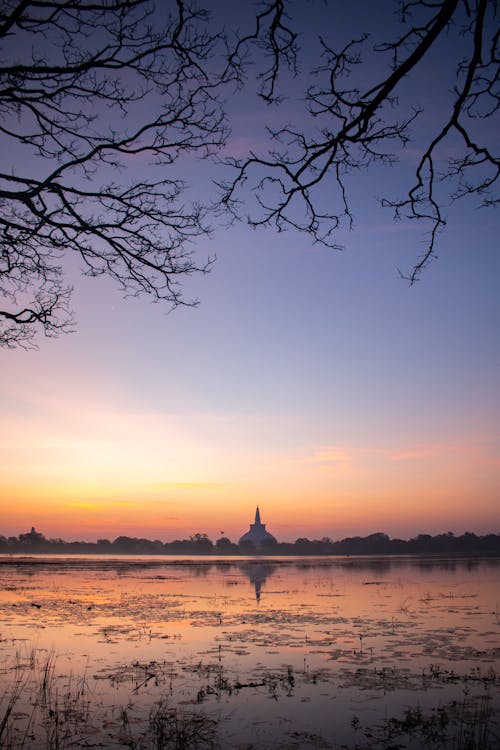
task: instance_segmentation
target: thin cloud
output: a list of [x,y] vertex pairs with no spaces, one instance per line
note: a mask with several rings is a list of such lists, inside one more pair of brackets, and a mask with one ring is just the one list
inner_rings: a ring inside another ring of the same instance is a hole
[[389,458],[393,461],[404,461],[409,460],[432,459],[442,456],[463,452],[471,449],[465,446],[453,444],[430,444],[404,450],[400,450],[392,453]]
[[306,463],[324,465],[344,465],[349,463],[353,460],[353,456],[343,449],[333,446],[324,446],[314,450],[313,454],[302,460]]
[[150,487],[155,490],[185,489],[189,490],[221,489],[230,486],[234,483],[224,482],[200,481],[176,481],[172,482],[163,482],[151,484]]

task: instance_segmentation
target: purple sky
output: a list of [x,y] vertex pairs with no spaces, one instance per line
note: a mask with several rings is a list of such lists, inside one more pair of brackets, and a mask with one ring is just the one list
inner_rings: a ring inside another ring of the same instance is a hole
[[[0,498],[4,505],[0,534],[17,534],[34,525],[48,536],[89,539],[123,533],[167,540],[198,531],[217,536],[222,529],[234,539],[245,530],[258,503],[269,528],[279,539],[365,534],[380,530],[407,537],[420,532],[500,532],[499,494],[500,338],[498,219],[493,211],[479,211],[472,202],[446,205],[448,225],[439,240],[438,257],[411,289],[396,269],[409,270],[424,247],[425,238],[416,224],[392,221],[391,213],[378,207],[377,196],[403,193],[411,177],[417,147],[442,117],[456,47],[447,41],[401,94],[401,102],[424,103],[428,109],[398,167],[354,174],[348,182],[355,216],[355,231],[341,230],[342,253],[313,244],[308,235],[249,229],[244,223],[216,229],[212,238],[201,238],[195,247],[201,258],[214,252],[218,257],[211,274],[186,281],[186,294],[200,297],[200,307],[171,312],[141,300],[123,300],[111,281],[81,278],[73,261],[69,265],[78,324],[77,334],[41,341],[40,351],[2,351]],[[301,96],[297,81],[289,90],[291,100],[276,108],[263,106],[246,91],[231,102],[233,131],[227,153],[239,153],[266,143],[264,125],[286,116],[299,118]],[[380,5],[370,2],[325,6],[320,2],[304,5],[301,28],[309,35],[313,26],[335,31],[335,41],[349,38],[360,19],[377,25]],[[222,174],[222,168],[193,162],[181,167],[198,192],[216,191],[209,180]],[[317,50],[310,36],[304,37],[308,62]],[[323,200],[335,199],[325,184]]]

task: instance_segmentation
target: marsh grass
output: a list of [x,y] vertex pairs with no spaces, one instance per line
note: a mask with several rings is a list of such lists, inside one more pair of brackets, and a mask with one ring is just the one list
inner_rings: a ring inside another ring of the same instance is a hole
[[120,709],[120,732],[116,738],[117,746],[127,748],[131,750],[215,750],[218,746],[217,737],[218,721],[208,717],[200,711],[185,711],[171,707],[167,701],[161,701],[152,708],[146,721],[142,722],[132,721],[129,714],[131,707]]
[[154,743],[154,750],[213,750],[217,747],[216,734],[218,723],[215,719],[210,718],[200,712],[190,712],[186,713],[169,707],[168,703],[161,702],[150,715],[149,720],[150,734]]
[[100,726],[104,710],[102,704],[91,693],[86,673],[76,678],[72,675],[63,678],[57,674],[55,654],[50,650],[43,660],[34,649],[29,659],[16,658],[13,682],[0,697],[0,749],[6,750],[68,750],[81,747],[124,748],[131,750],[216,750],[218,721],[197,710],[190,711],[172,707],[164,700],[154,704],[148,715],[130,718],[134,707],[132,703],[119,709],[119,723],[105,736]]
[[7,747],[11,741],[12,719],[12,715],[24,687],[24,680],[18,675],[15,679],[12,687],[6,690],[0,698],[0,748]]
[[[255,604],[252,591],[236,590],[233,599],[227,599],[228,587],[213,577],[214,591],[199,583],[190,565],[179,568],[176,577],[159,576],[160,583],[131,568],[123,579],[101,578],[91,571],[76,582],[66,571],[56,583],[51,578],[0,602],[0,619],[5,618],[0,645],[0,708],[0,747],[4,750],[72,750],[79,748],[110,750],[236,750],[305,750],[312,748],[375,750],[499,750],[500,664],[497,589],[478,598],[468,582],[466,589],[419,575],[404,588],[398,581],[356,579],[333,585],[328,577],[306,577],[292,588],[282,582]],[[40,611],[29,603],[34,595],[42,605]],[[50,647],[55,642],[61,650],[56,659]]]
[[[0,747],[4,750],[69,750],[80,747],[123,748],[130,750],[216,750],[223,721],[209,716],[194,705],[247,691],[263,694],[276,701],[293,696],[305,684],[316,683],[316,674],[297,671],[289,664],[279,670],[259,669],[252,680],[242,681],[230,677],[221,662],[198,662],[189,669],[200,679],[200,689],[193,696],[193,709],[172,705],[173,698],[165,699],[167,682],[172,680],[172,662],[132,662],[129,668],[120,667],[116,675],[108,672],[108,678],[114,685],[129,684],[129,703],[104,707],[101,698],[93,693],[85,671],[79,676],[57,674],[55,653],[32,650],[26,658],[17,657],[13,667],[13,682],[0,698]],[[463,675],[432,663],[421,675],[385,668],[381,670],[361,668],[346,670],[340,684],[344,687],[354,686],[358,690],[383,690],[384,694],[393,689],[418,689],[453,684],[461,689],[463,698],[432,709],[414,705],[406,708],[402,715],[395,716],[373,726],[364,727],[356,716],[351,723],[356,735],[362,734],[364,744],[357,743],[343,746],[371,750],[384,750],[388,747],[417,750],[496,750],[500,745],[496,716],[491,695],[498,685],[498,676],[491,667],[486,670],[478,666]],[[100,721],[108,710],[119,719],[114,721]],[[160,691],[155,700],[148,691],[153,683]],[[139,705],[134,702],[140,691],[144,695]]]
[[369,750],[384,750],[389,747],[434,750],[497,750],[500,745],[500,739],[492,723],[491,697],[486,693],[479,696],[465,696],[462,701],[457,701],[426,711],[418,705],[406,708],[401,717],[392,717],[373,727],[363,728],[358,718],[354,717],[352,724],[356,731],[362,730],[367,740],[365,745],[356,744],[356,748],[369,748]]

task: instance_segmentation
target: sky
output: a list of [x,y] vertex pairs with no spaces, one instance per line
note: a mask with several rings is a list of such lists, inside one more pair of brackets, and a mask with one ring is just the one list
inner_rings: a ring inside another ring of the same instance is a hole
[[[314,244],[308,235],[249,229],[244,223],[221,227],[195,245],[200,257],[217,254],[211,273],[186,280],[186,294],[199,297],[199,307],[168,310],[139,299],[123,300],[111,280],[83,278],[70,263],[78,331],[55,339],[40,339],[38,350],[0,350],[0,535],[17,535],[34,526],[48,537],[94,540],[123,534],[166,541],[201,532],[216,540],[222,532],[234,541],[247,529],[259,504],[263,521],[278,540],[365,535],[379,531],[405,539],[420,533],[500,533],[500,332],[498,217],[464,202],[447,206],[448,226],[439,241],[439,256],[411,288],[397,271],[409,269],[424,246],[419,228],[405,221],[397,223],[375,200],[383,189],[398,189],[411,172],[413,151],[410,147],[397,168],[353,175],[350,186],[356,221],[354,231],[341,231],[342,253]],[[279,116],[280,110],[261,110],[244,98],[231,103],[233,133],[227,149],[239,150],[264,140],[265,119]],[[186,167],[189,178],[211,191],[206,165]],[[423,75],[441,76],[443,66],[434,58]],[[409,93],[417,99],[425,88],[418,78]],[[438,100],[431,116],[440,119]]]

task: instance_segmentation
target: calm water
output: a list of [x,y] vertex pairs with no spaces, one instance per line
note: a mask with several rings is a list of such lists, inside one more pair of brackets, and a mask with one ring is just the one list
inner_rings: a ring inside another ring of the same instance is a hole
[[272,748],[435,748],[500,747],[500,560],[432,560],[420,558],[211,559],[60,557],[0,558],[0,744],[7,748],[58,748],[82,747],[267,749]]

